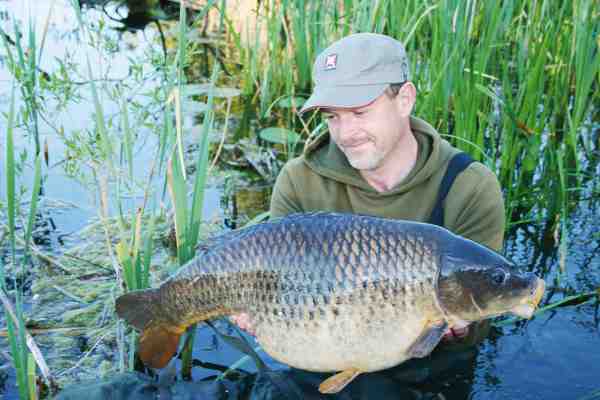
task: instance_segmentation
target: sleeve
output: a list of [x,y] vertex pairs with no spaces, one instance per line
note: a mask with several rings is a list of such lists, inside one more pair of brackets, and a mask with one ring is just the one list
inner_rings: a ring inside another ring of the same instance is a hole
[[292,172],[290,170],[290,162],[284,165],[276,180],[273,190],[270,203],[270,214],[271,218],[281,217],[291,213],[303,211],[294,185]]
[[500,185],[494,173],[480,163],[475,163],[457,177],[448,195],[448,199],[452,203],[445,206],[445,225],[455,233],[484,245],[498,252],[502,251],[505,226],[505,213],[503,197]]

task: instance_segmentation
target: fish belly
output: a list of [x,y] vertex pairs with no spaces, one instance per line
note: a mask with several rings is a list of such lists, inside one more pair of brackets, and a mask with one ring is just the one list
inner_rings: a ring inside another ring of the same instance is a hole
[[424,330],[428,321],[433,317],[420,310],[408,309],[400,310],[387,304],[375,306],[371,305],[355,305],[337,308],[336,314],[327,309],[317,318],[312,319],[306,318],[294,321],[279,319],[261,322],[259,317],[256,332],[257,340],[268,354],[277,360],[296,368],[319,372],[338,371],[354,368],[367,372],[385,369],[397,365],[411,357],[406,352]]

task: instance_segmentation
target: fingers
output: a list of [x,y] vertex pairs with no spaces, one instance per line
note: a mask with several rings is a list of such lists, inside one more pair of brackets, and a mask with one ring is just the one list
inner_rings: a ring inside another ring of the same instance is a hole
[[465,338],[469,333],[469,328],[468,326],[464,326],[462,327],[456,327],[448,328],[448,329],[442,338],[443,342],[444,341],[450,342],[455,340]]
[[229,316],[230,320],[235,324],[241,329],[254,336],[255,334],[249,315],[244,313],[240,313],[242,314],[236,314]]

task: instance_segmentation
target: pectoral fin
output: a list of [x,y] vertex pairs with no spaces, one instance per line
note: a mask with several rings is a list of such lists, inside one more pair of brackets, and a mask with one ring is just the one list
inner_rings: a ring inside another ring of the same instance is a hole
[[429,355],[442,338],[447,328],[448,324],[444,321],[431,325],[427,326],[423,333],[422,333],[408,349],[407,354],[410,358],[421,358]]
[[337,393],[340,391],[362,372],[362,371],[352,368],[343,371],[334,375],[330,377],[324,381],[319,385],[319,392],[326,394],[330,394]]

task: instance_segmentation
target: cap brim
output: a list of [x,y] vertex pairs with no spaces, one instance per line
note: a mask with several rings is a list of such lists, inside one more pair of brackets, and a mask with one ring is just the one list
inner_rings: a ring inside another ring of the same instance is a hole
[[390,84],[386,84],[344,86],[316,87],[313,93],[304,104],[299,112],[301,114],[313,109],[322,108],[354,108],[364,106],[372,102],[383,93]]

